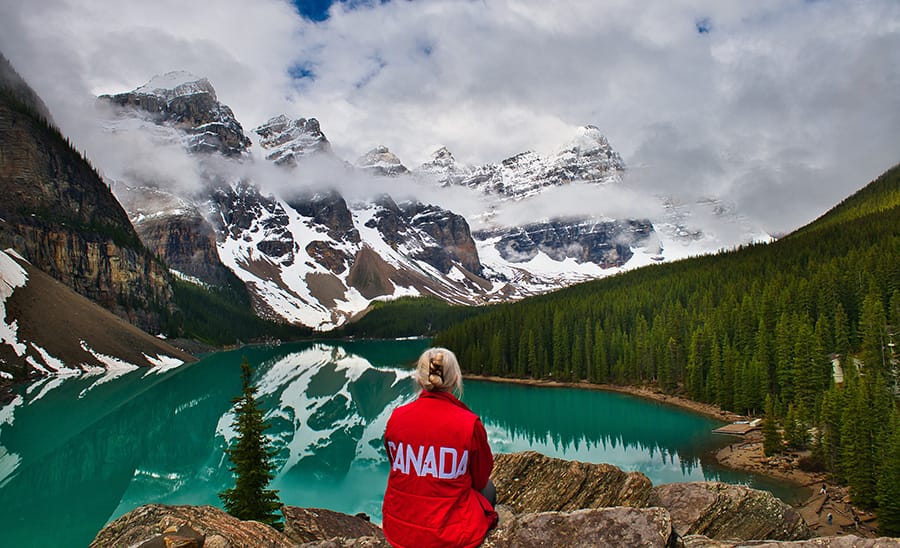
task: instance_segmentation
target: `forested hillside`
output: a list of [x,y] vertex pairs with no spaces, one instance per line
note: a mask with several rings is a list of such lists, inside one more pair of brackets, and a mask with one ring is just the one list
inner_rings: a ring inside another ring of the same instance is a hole
[[816,463],[850,485],[856,503],[870,507],[879,506],[883,532],[900,535],[900,420],[896,406],[898,329],[900,316],[900,173],[899,165],[810,225],[776,242],[665,265],[654,266],[497,308],[441,332],[434,343],[454,349],[469,373],[623,384],[656,384],[660,389],[743,413],[762,414],[769,399],[769,419],[779,419],[792,446],[813,446]]

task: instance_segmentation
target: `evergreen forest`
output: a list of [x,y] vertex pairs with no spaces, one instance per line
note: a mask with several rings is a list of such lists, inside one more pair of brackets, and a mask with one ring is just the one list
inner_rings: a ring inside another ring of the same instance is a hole
[[854,503],[865,508],[878,508],[882,533],[900,536],[900,413],[897,406],[900,328],[900,166],[895,167],[812,223],[773,243],[752,245],[713,255],[648,267],[518,302],[492,307],[437,334],[433,344],[454,349],[467,373],[578,382],[646,385],[743,414],[764,415],[779,437],[767,450],[774,453],[787,447],[813,449],[807,466],[820,468],[850,487]]

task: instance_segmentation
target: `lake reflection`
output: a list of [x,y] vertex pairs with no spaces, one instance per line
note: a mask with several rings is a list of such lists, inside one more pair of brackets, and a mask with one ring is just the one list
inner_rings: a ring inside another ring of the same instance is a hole
[[[367,512],[378,522],[388,469],[381,438],[391,409],[414,398],[410,366],[427,344],[426,340],[289,344],[275,347],[255,347],[212,355],[195,364],[157,375],[139,371],[109,379],[88,378],[52,379],[19,391],[14,401],[0,410],[0,524],[5,544],[21,546],[85,546],[107,521],[146,503],[221,505],[216,494],[232,483],[224,449],[233,436],[231,399],[240,393],[239,363],[244,355],[255,365],[259,400],[267,413],[278,472],[274,484],[285,504],[329,508],[348,513]],[[593,462],[605,462],[647,474],[654,483],[718,478],[768,488],[747,475],[726,474],[705,460],[709,448],[728,441],[709,432],[720,423],[673,408],[615,393],[466,381],[463,400],[483,418],[494,453],[532,449],[551,456]]]

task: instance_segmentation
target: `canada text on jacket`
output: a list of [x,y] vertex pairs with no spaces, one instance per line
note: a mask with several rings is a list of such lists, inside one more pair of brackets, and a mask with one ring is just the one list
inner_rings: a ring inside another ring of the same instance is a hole
[[387,442],[392,464],[392,471],[397,470],[404,474],[414,474],[420,477],[429,476],[439,479],[455,479],[467,474],[468,462],[468,450],[463,450],[460,458],[457,448],[445,447],[404,445],[404,443]]

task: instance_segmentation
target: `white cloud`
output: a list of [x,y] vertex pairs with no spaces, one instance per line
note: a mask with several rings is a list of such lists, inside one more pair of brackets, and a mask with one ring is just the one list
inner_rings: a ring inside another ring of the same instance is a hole
[[[736,203],[737,209],[776,231],[789,230],[812,219],[900,159],[900,5],[894,0],[838,1],[764,0],[753,2],[702,0],[635,2],[624,0],[552,2],[528,0],[388,2],[355,7],[332,6],[330,19],[318,24],[302,19],[288,2],[280,0],[126,3],[109,0],[0,1],[0,49],[40,93],[61,125],[81,146],[84,102],[92,94],[133,89],[160,73],[181,69],[207,76],[248,131],[277,113],[318,118],[338,154],[352,160],[376,144],[387,144],[411,168],[443,144],[465,163],[493,162],[527,149],[550,153],[569,138],[579,124],[596,124],[633,169],[628,182],[638,189],[718,195]],[[288,70],[301,66],[315,77],[292,81]],[[698,33],[699,21],[708,22],[710,33]]]

